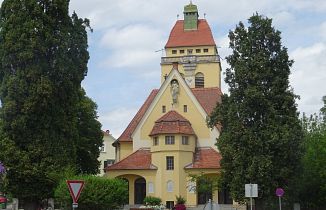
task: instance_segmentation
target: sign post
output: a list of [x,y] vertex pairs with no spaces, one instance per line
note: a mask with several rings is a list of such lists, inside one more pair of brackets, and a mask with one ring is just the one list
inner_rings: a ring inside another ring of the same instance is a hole
[[249,197],[250,199],[251,210],[252,210],[252,198],[254,197],[258,197],[258,185],[256,184],[245,184],[245,197]]
[[276,190],[276,194],[279,198],[279,209],[281,210],[281,198],[284,194],[284,190],[281,188],[277,188]]
[[68,180],[66,181],[69,189],[69,191],[71,195],[73,202],[72,206],[73,208],[74,209],[78,207],[78,203],[77,203],[81,192],[84,186],[84,181],[82,180]]

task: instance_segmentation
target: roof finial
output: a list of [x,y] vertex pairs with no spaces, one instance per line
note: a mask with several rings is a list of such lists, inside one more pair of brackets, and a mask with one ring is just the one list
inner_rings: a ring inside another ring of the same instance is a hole
[[179,20],[179,14],[177,14],[177,20]]
[[204,20],[206,17],[206,13],[204,13]]
[[192,0],[190,0],[190,5],[192,5]]

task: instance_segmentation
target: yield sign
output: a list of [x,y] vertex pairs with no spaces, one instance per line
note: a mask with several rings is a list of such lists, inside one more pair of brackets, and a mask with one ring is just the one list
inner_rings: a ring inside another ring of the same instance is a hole
[[73,199],[73,203],[77,203],[79,197],[84,185],[84,181],[82,180],[68,180],[66,181],[72,198]]

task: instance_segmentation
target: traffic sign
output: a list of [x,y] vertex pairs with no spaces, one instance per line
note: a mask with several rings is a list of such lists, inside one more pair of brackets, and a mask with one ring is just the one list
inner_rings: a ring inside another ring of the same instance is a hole
[[277,193],[275,194],[279,197],[282,197],[284,194],[284,190],[281,188],[277,188],[275,193]]
[[245,197],[258,197],[258,184],[245,184]]
[[78,200],[81,192],[84,186],[84,181],[82,180],[68,180],[66,181],[72,198],[73,199],[73,203],[77,203]]

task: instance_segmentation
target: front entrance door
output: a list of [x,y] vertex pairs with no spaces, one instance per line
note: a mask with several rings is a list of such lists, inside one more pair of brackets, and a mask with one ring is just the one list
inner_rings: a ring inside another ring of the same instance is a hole
[[139,178],[135,180],[134,193],[135,191],[134,199],[135,199],[134,203],[137,204],[143,204],[143,201],[146,196],[146,180],[143,178]]
[[208,180],[204,179],[200,179],[197,183],[197,203],[200,204],[206,204],[210,198],[211,200],[212,198],[212,183]]

